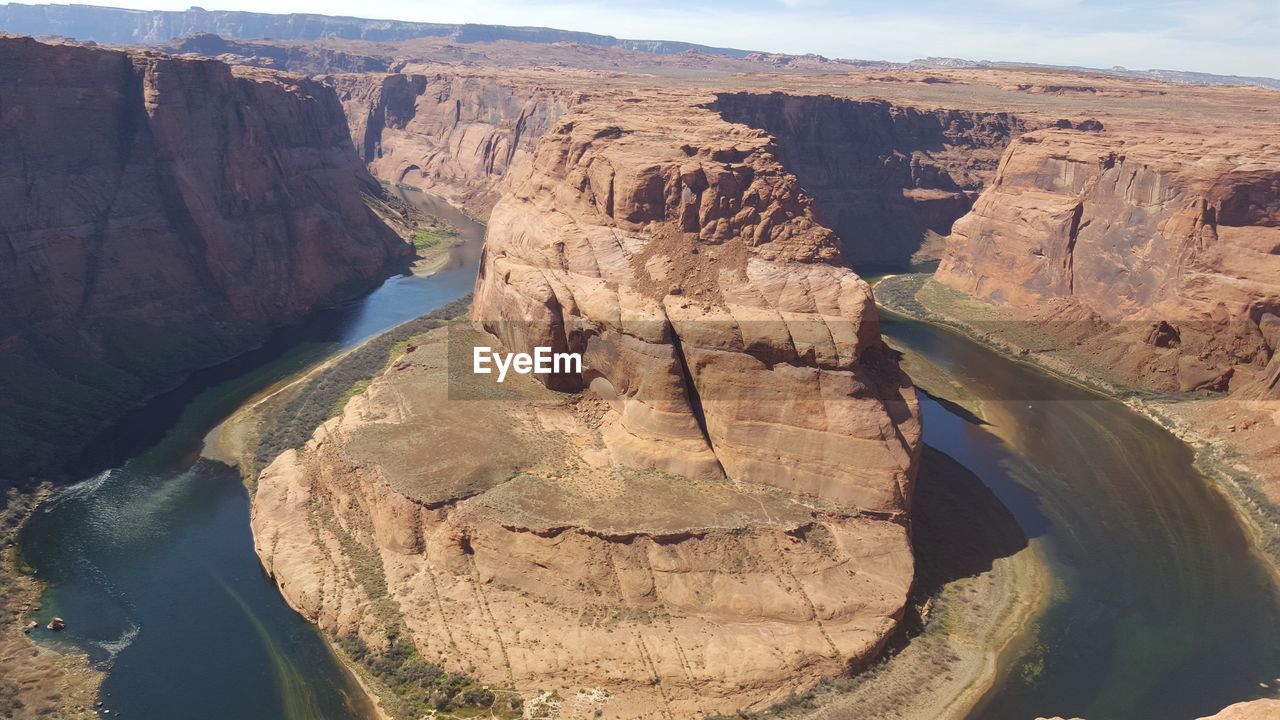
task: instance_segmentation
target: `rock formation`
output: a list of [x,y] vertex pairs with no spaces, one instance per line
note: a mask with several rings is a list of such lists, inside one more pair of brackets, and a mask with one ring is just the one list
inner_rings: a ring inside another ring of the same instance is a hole
[[1170,397],[1157,411],[1178,434],[1214,454],[1235,454],[1248,465],[1232,460],[1232,482],[1267,528],[1274,526],[1273,506],[1280,501],[1280,417],[1273,408],[1280,391],[1280,155],[1268,138],[1276,134],[1280,95],[1263,89],[1210,96],[1226,108],[1188,107],[1179,117],[1202,120],[1208,128],[1167,120],[1158,133],[1127,117],[1099,132],[1056,128],[1027,133],[1008,148],[996,177],[968,215],[956,222],[935,279],[990,304],[996,313],[979,330],[1001,337],[1022,336],[1017,343],[1062,371],[1111,385]]
[[[252,526],[262,560],[296,608],[334,633],[385,643],[388,618],[361,609],[389,601],[423,656],[519,690],[559,688],[561,717],[683,717],[764,705],[828,675],[862,667],[875,657],[902,615],[913,567],[907,519],[921,435],[914,395],[881,341],[868,285],[842,266],[836,236],[815,220],[812,201],[774,155],[772,138],[689,102],[647,98],[642,114],[612,103],[579,107],[560,120],[509,178],[511,190],[492,211],[474,307],[475,322],[498,339],[459,325],[419,343],[299,451],[283,455],[260,476]],[[470,372],[470,348],[480,343],[524,352],[539,344],[583,353],[583,373],[545,378],[555,393],[524,377],[486,385]],[[382,569],[382,585],[354,567],[367,555]]]
[[[958,288],[1041,320],[1059,320],[1092,356],[1174,389],[1263,384],[1273,323],[1266,316],[1207,333],[1173,311],[1146,318],[1142,308],[1183,309],[1217,293],[1231,317],[1265,280],[1269,249],[1231,276],[1205,247],[1266,244],[1270,181],[1232,163],[1230,149],[1270,162],[1256,127],[1221,139],[1181,127],[1176,142],[1164,143],[1142,124],[1173,107],[1164,89],[1137,82],[964,72],[867,76],[839,84],[828,78],[759,75],[692,86],[623,74],[407,64],[383,75],[332,75],[363,156],[376,177],[435,190],[488,217],[489,228],[473,313],[484,338],[465,328],[424,340],[298,451],[282,455],[261,477],[253,521],[259,553],[291,602],[325,629],[376,648],[408,636],[422,655],[497,685],[558,690],[563,716],[677,717],[763,705],[824,675],[859,666],[874,655],[899,616],[912,571],[905,517],[918,438],[915,405],[882,347],[866,286],[841,264],[901,264],[919,250],[922,236],[951,232],[952,245],[940,276]],[[461,339],[521,352],[540,346],[583,353],[585,372],[494,388],[447,371],[470,360],[445,357]],[[1239,92],[1199,90],[1178,100],[1180,113],[1211,115],[1248,105]],[[1223,358],[1243,367],[1214,375]],[[1150,361],[1174,353],[1167,371]]]
[[728,120],[764,129],[778,139],[780,153],[807,193],[813,196],[823,219],[840,237],[847,261],[856,267],[904,268],[929,237],[949,234],[953,221],[967,213],[977,195],[994,175],[1000,156],[1012,138],[1027,129],[1024,122],[1011,114],[948,110],[923,110],[887,102],[777,93],[768,95],[741,92],[719,94],[714,107]]
[[414,68],[407,68],[399,74],[337,74],[323,79],[334,87],[345,108],[356,147],[375,175],[384,181],[420,187],[443,195],[485,217],[498,198],[497,184],[511,166],[530,154],[539,137],[579,98],[573,89],[541,87],[516,76],[498,79],[483,71],[468,73],[414,72]]
[[103,423],[200,366],[211,364],[260,342],[268,328],[298,318],[319,301],[350,284],[370,281],[405,248],[366,206],[361,194],[378,191],[353,151],[340,106],[331,90],[316,82],[254,69],[234,69],[217,62],[40,43],[27,39],[0,39],[0,136],[0,328],[3,370],[0,376],[0,467],[10,479],[50,470],[73,456]]
[[[1267,370],[1278,339],[1266,335],[1280,316],[1280,155],[1260,147],[1249,148],[1212,139],[1185,138],[1177,144],[1118,133],[1053,129],[1025,134],[1007,152],[993,186],[980,197],[971,213],[957,222],[936,279],[969,294],[999,304],[1030,310],[1048,335],[1060,331],[1079,333],[1105,353],[1099,361],[1124,381],[1162,391],[1232,390],[1280,397],[1280,388],[1266,378],[1280,369]],[[1077,319],[1102,321],[1088,333]]]
[[801,492],[887,514],[900,513],[909,494],[907,473],[914,440],[896,429],[912,422],[913,411],[894,401],[867,415],[854,402],[836,413],[836,398],[865,398],[873,407],[898,395],[897,369],[883,355],[874,306],[865,282],[841,267],[837,237],[814,219],[812,201],[769,150],[770,136],[723,122],[710,111],[691,111],[676,105],[656,118],[596,105],[563,122],[543,140],[529,170],[492,214],[475,298],[475,319],[513,348],[544,346],[582,352],[587,369],[580,382],[595,385],[618,409],[617,425],[605,434],[628,463],[699,476],[719,474]]
[[1264,699],[1234,704],[1214,715],[1200,720],[1268,720],[1272,718],[1280,717],[1280,700],[1270,699]]

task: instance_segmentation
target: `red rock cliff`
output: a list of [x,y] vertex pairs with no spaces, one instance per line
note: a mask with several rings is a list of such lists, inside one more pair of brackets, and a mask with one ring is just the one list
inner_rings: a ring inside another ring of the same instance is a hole
[[[835,234],[815,220],[812,201],[775,156],[770,135],[727,121],[703,106],[708,98],[645,96],[580,104],[543,135],[531,157],[512,168],[507,191],[490,216],[473,317],[495,337],[458,325],[426,335],[301,449],[284,453],[260,475],[252,519],[258,553],[290,602],[327,631],[380,647],[393,629],[448,668],[524,692],[568,687],[557,717],[683,718],[766,706],[823,678],[867,666],[900,623],[914,574],[908,515],[921,442],[915,394],[882,343],[869,286],[844,266]],[[475,344],[526,352],[538,344],[582,352],[583,371],[547,383],[576,393],[554,393],[525,376],[486,386],[468,367]],[[353,542],[380,559],[384,582],[349,581]],[[397,612],[381,617],[364,609],[386,598]]]
[[994,183],[977,201],[972,212],[956,223],[936,279],[968,294],[1026,312],[1049,335],[1070,336],[1097,350],[1099,361],[1123,382],[1164,391],[1208,389],[1277,397],[1280,368],[1272,361],[1280,342],[1280,157],[1273,149],[1242,144],[1241,139],[1201,137],[1157,138],[1146,135],[1054,129],[1025,134],[1005,155]]
[[628,464],[696,476],[720,475],[807,494],[900,519],[907,509],[919,435],[913,395],[882,344],[875,307],[867,284],[843,266],[836,234],[815,219],[812,200],[773,153],[773,139],[763,132],[725,122],[712,111],[649,99],[641,112],[613,102],[587,106],[563,119],[541,142],[526,171],[491,214],[473,316],[511,348],[549,346],[583,352],[584,375],[560,379],[565,385],[589,384],[618,410],[605,434],[606,444]]
[[436,192],[484,217],[498,199],[497,184],[511,167],[531,153],[539,137],[578,99],[578,93],[567,87],[547,87],[516,72],[497,77],[485,72],[416,72],[412,66],[397,74],[338,74],[323,79],[335,89],[344,106],[357,147],[373,174],[384,182],[401,183]]
[[269,327],[293,320],[345,284],[373,279],[404,246],[367,208],[361,195],[377,188],[353,151],[340,105],[331,90],[316,82],[213,62],[70,46],[50,46],[27,39],[0,39],[0,223],[0,335],[6,388],[0,406],[0,468],[16,477],[51,467],[86,443],[93,430],[122,410],[197,367],[215,362],[259,342]]
[[823,221],[839,235],[846,260],[855,267],[903,267],[921,250],[927,238],[949,234],[953,222],[968,211],[980,191],[993,178],[1000,156],[1010,140],[1029,126],[1013,114],[949,109],[923,109],[877,100],[855,100],[824,95],[739,93],[720,93],[713,107],[726,119],[765,130],[776,138],[780,155],[812,198]]

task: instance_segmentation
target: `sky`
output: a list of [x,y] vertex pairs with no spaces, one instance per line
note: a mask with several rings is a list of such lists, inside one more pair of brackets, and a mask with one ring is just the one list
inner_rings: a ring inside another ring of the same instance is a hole
[[301,12],[435,22],[540,26],[599,33],[634,39],[680,40],[718,46],[798,54],[817,53],[830,57],[900,61],[930,56],[1138,69],[1155,68],[1246,75],[1280,76],[1280,0],[1168,0],[1164,2],[1113,0],[906,0],[883,2],[844,0],[360,0],[78,0],[89,3],[146,9],[183,9],[198,2],[203,8],[271,12]]

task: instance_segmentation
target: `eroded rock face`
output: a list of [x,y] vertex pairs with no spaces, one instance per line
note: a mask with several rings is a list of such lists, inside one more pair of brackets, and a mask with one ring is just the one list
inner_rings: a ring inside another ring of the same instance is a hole
[[840,236],[846,261],[857,267],[906,267],[928,237],[949,234],[953,222],[969,210],[978,194],[993,177],[1001,155],[1011,139],[1029,128],[1027,123],[1013,114],[956,110],[927,110],[880,101],[854,100],[823,95],[720,93],[713,107],[728,120],[763,129],[775,137],[788,168],[815,201],[824,222]]
[[526,174],[491,215],[473,317],[510,347],[527,350],[540,345],[583,353],[584,374],[560,382],[596,386],[618,411],[605,439],[627,462],[692,475],[726,474],[736,480],[766,484],[897,517],[905,512],[918,435],[913,398],[880,340],[877,316],[867,284],[843,267],[835,234],[815,221],[811,200],[770,152],[767,134],[726,123],[710,111],[673,106],[654,120],[596,105],[564,120],[544,138]]
[[411,639],[425,659],[531,696],[538,690],[555,689],[564,700],[558,717],[690,717],[768,704],[820,678],[869,663],[899,620],[913,565],[906,527],[839,504],[720,476],[688,477],[627,466],[611,453],[605,436],[612,408],[593,393],[568,395],[548,390],[523,375],[498,386],[466,372],[450,376],[448,366],[467,362],[466,345],[494,340],[463,325],[433,332],[317,433],[304,449],[283,454],[259,478],[252,520],[257,551],[286,597],[302,614],[339,637],[357,635],[377,652],[392,630]]
[[549,88],[511,76],[497,80],[487,74],[417,72],[411,67],[395,74],[352,74],[327,76],[323,80],[334,87],[346,110],[356,147],[374,175],[386,182],[405,184],[439,193],[479,215],[486,216],[498,198],[497,184],[511,166],[530,154],[539,137],[577,100],[577,93],[564,88]]
[[[509,177],[512,189],[492,211],[473,312],[480,332],[462,323],[425,339],[315,435],[303,452],[283,455],[260,476],[253,521],[258,552],[292,604],[327,630],[385,643],[388,622],[402,622],[423,656],[519,691],[559,688],[561,717],[686,717],[766,705],[825,676],[863,667],[878,654],[901,617],[914,572],[907,517],[921,437],[915,395],[882,343],[868,286],[840,263],[839,242],[813,217],[812,202],[771,152],[770,138],[692,103],[648,98],[642,114],[612,103],[575,109],[543,137],[534,155]],[[523,352],[540,345],[583,353],[583,373],[494,384],[470,373],[470,348],[478,343]],[[361,579],[367,556],[376,557],[385,581]],[[401,621],[369,611],[388,601]]]
[[1050,337],[1056,333],[1095,349],[1122,382],[1164,391],[1215,390],[1255,397],[1280,397],[1276,383],[1274,319],[1280,311],[1280,157],[1265,148],[1202,137],[1179,137],[1176,142],[1132,134],[1055,129],[1028,133],[1008,149],[993,185],[979,197],[972,211],[956,223],[936,279],[964,292],[1022,312]]
[[15,477],[50,468],[74,453],[104,421],[199,366],[211,364],[259,343],[268,328],[296,318],[346,284],[373,279],[405,247],[365,206],[362,195],[377,188],[353,152],[339,103],[328,88],[311,81],[218,63],[40,43],[27,39],[0,39],[0,135],[0,302],[0,345],[3,349],[0,467]]

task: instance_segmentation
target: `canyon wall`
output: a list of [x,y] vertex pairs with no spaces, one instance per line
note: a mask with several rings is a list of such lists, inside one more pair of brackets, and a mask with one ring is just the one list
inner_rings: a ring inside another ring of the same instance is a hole
[[388,59],[355,52],[347,52],[316,43],[250,42],[228,39],[209,33],[197,33],[157,47],[162,51],[176,55],[193,54],[222,61],[232,65],[246,65],[271,68],[307,75],[317,75],[333,73],[386,73],[391,63]]
[[1053,129],[1024,134],[1005,154],[994,182],[955,226],[935,279],[954,288],[1016,312],[1047,337],[1082,347],[1120,383],[1160,391],[1217,390],[1257,397],[1280,398],[1280,365],[1274,361],[1280,342],[1280,159],[1274,150],[1205,137],[1166,138],[1132,134]]
[[4,392],[0,404],[0,467],[7,478],[51,470],[74,455],[107,420],[194,370],[261,343],[268,328],[296,319],[326,297],[377,277],[406,247],[367,207],[362,195],[379,191],[353,151],[340,104],[330,89],[313,81],[208,61],[39,43],[28,39],[0,39],[0,136],[0,325]]
[[445,196],[482,218],[488,214],[500,194],[496,185],[513,165],[530,155],[537,141],[565,111],[579,100],[578,92],[564,88],[550,88],[514,76],[498,79],[487,73],[417,73],[411,67],[397,74],[341,74],[324,77],[324,81],[334,87],[345,109],[357,149],[373,174],[383,181],[417,187]]
[[[1012,114],[953,110],[924,110],[882,101],[844,99],[827,95],[812,96],[779,93],[720,93],[713,106],[725,119],[765,130],[776,138],[779,155],[815,202],[821,219],[840,236],[846,260],[856,267],[905,268],[929,238],[949,234],[953,222],[969,210],[978,194],[993,177],[1001,155],[1012,138],[1029,128],[1027,123]],[[936,257],[937,243],[924,251]]]
[[[252,520],[258,552],[290,603],[329,632],[386,651],[389,637],[409,637],[420,655],[557,708],[558,717],[688,717],[765,706],[823,678],[867,666],[900,622],[914,574],[908,517],[920,447],[919,412],[912,389],[881,339],[869,286],[843,266],[837,236],[816,220],[812,200],[777,158],[766,132],[731,124],[693,100],[652,97],[579,105],[543,136],[532,156],[513,167],[505,194],[490,216],[473,311],[475,329],[463,323],[420,338],[302,449],[281,455],[259,478]],[[583,372],[495,382],[468,370],[475,344],[526,352],[538,345],[582,352]],[[529,695],[537,689],[557,689],[556,698]]]

